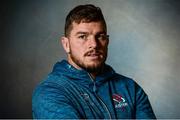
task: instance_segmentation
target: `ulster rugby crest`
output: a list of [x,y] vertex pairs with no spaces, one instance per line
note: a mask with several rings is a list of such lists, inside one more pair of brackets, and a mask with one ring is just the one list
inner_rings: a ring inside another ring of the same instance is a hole
[[115,108],[121,108],[124,109],[127,105],[128,107],[128,104],[125,99],[126,98],[124,98],[119,94],[113,94],[112,98],[113,96],[113,100],[115,104]]

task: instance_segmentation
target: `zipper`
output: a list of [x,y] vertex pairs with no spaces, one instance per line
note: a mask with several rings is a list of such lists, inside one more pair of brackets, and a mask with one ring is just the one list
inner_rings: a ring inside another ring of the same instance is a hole
[[109,119],[112,119],[110,112],[107,106],[102,100],[96,93],[96,86],[94,80],[90,74],[89,72],[88,74],[89,76],[94,85],[93,86],[93,92],[94,92],[96,96],[99,100],[106,110],[109,116]]

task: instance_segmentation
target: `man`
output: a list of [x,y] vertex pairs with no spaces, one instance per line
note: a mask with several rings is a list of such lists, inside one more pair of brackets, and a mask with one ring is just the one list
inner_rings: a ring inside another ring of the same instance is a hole
[[42,82],[38,86],[34,91],[32,103],[33,115],[34,118],[50,118],[63,119],[67,118],[74,119],[80,118],[81,119],[101,119],[142,118],[155,118],[154,114],[147,96],[140,86],[130,79],[115,72],[109,65],[105,64],[107,54],[109,39],[107,32],[106,23],[100,8],[96,7],[93,5],[87,4],[89,5],[81,5],[74,8],[68,15],[66,19],[65,28],[65,36],[61,39],[63,47],[67,54],[67,61],[65,60],[56,63],[54,67],[52,72],[48,75],[47,79]]

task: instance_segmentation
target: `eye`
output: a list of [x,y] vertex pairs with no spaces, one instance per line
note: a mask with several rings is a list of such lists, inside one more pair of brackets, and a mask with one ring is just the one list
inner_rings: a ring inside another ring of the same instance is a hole
[[96,39],[101,40],[108,40],[109,39],[109,35],[100,34],[96,36]]
[[87,35],[84,34],[77,37],[80,39],[86,40],[87,39]]

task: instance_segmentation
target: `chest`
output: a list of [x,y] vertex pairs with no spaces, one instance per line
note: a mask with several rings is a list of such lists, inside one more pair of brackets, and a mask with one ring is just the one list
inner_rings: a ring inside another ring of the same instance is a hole
[[111,83],[106,83],[100,86],[94,86],[98,88],[97,89],[96,91],[92,91],[89,87],[82,86],[77,84],[70,85],[67,90],[67,94],[69,95],[69,100],[72,102],[70,102],[72,105],[77,111],[81,117],[81,118],[85,118],[96,119],[94,118],[103,119],[110,119],[129,118],[133,118],[134,114],[134,103],[132,95],[128,94],[128,92],[124,92],[122,91],[127,91],[126,88],[121,88],[121,89],[116,85],[111,85]]

